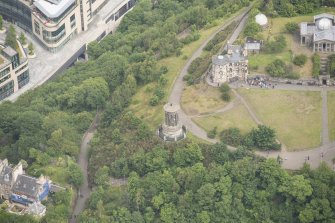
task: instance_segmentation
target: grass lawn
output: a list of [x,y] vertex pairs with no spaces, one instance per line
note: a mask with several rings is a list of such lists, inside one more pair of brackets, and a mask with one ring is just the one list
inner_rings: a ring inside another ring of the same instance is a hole
[[238,104],[237,106],[223,113],[210,116],[206,117],[201,117],[193,118],[192,120],[205,130],[207,131],[207,132],[211,130],[215,127],[217,127],[217,138],[219,138],[219,134],[222,130],[227,129],[231,127],[235,127],[240,129],[242,133],[243,134],[244,134],[250,131],[253,127],[257,127],[257,124],[253,121],[248,112],[244,107],[242,104]]
[[286,146],[288,151],[294,151],[304,149],[313,148],[319,146],[321,142],[320,138],[322,126],[322,115],[321,96],[320,92],[289,91],[281,90],[251,89],[239,89],[238,91],[243,95],[263,123],[275,129],[277,133],[279,140]]
[[136,116],[141,118],[147,122],[152,129],[155,129],[163,120],[163,105],[166,103],[174,82],[187,60],[201,45],[209,36],[213,33],[226,21],[230,18],[240,13],[243,9],[232,15],[229,16],[229,18],[225,17],[213,22],[214,26],[210,28],[200,30],[199,32],[200,36],[199,40],[193,42],[183,47],[181,51],[183,53],[179,56],[172,56],[158,61],[158,67],[162,66],[166,66],[168,68],[168,72],[165,76],[168,78],[168,82],[165,88],[166,95],[163,101],[159,105],[155,106],[150,106],[149,102],[151,97],[153,96],[152,90],[154,89],[155,85],[153,82],[140,88],[134,96],[131,104],[129,108]]
[[[199,84],[190,86],[186,86],[183,92],[181,100],[181,105],[186,114],[191,115],[205,114],[214,111],[219,110],[217,109],[222,108],[228,103],[221,100],[221,94],[218,88],[212,87],[205,83],[201,83]],[[233,98],[233,96],[235,95],[231,94]]]
[[328,119],[329,137],[330,141],[334,141],[335,139],[335,91],[329,91],[327,96],[328,102]]

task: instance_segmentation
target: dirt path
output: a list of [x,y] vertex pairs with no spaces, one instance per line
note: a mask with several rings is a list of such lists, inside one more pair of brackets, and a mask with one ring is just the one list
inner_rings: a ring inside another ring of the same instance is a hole
[[76,223],[77,221],[77,215],[78,217],[83,210],[84,210],[86,202],[89,197],[91,192],[91,188],[89,187],[88,180],[88,159],[89,143],[93,137],[98,125],[99,121],[99,113],[97,113],[90,127],[85,133],[82,139],[80,151],[77,162],[81,169],[84,177],[84,180],[78,191],[77,198],[73,210],[71,218],[68,223]]

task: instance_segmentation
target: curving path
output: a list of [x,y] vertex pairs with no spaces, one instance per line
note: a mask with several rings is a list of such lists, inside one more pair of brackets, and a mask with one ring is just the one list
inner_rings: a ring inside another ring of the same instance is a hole
[[[245,9],[242,13],[230,19],[215,32],[206,39],[203,43],[192,55],[187,61],[180,74],[175,81],[169,98],[169,102],[175,104],[180,104],[182,94],[184,87],[183,77],[187,74],[187,70],[190,65],[194,59],[200,56],[204,48],[211,39],[219,32],[224,29],[230,24],[234,21],[240,21],[240,24],[230,38],[228,42],[234,42],[237,37],[242,30],[247,20],[246,16],[252,6],[252,5]],[[194,123],[188,115],[181,109],[179,113],[180,119],[182,123],[186,126],[187,130],[191,132],[199,138],[214,143],[218,140],[207,138],[207,132]]]
[[[279,155],[283,160],[282,166],[286,169],[300,169],[304,163],[309,163],[312,168],[315,168],[319,166],[321,162],[325,162],[334,169],[335,167],[332,160],[335,156],[335,142],[329,142],[328,129],[327,90],[319,87],[311,86],[303,86],[278,84],[275,89],[298,90],[321,91],[322,101],[322,145],[316,149],[293,152],[287,152],[284,145],[282,151],[264,152],[256,152],[256,154],[266,157],[277,158]],[[193,60],[201,55],[203,49],[206,45],[215,35],[217,33],[223,29],[233,21],[241,21],[229,40],[230,44],[234,42],[245,25],[248,12],[250,7],[249,7],[239,15],[229,20],[207,39],[192,55],[187,61],[179,75],[176,79],[169,98],[169,102],[180,105],[182,94],[184,87],[183,77],[187,74],[187,70]],[[191,132],[197,137],[212,143],[218,142],[217,140],[208,138],[206,132],[192,121],[193,116],[189,116],[181,109],[179,113],[180,121],[186,126],[187,130]],[[261,122],[243,97],[233,90],[237,97],[247,110],[257,124],[261,124]],[[232,108],[222,108],[216,111],[212,114],[224,112]],[[235,150],[236,148],[229,146],[228,149]],[[234,104],[229,104],[229,106],[234,106]],[[332,87],[327,89],[333,89]]]
[[89,128],[85,133],[82,139],[80,151],[77,162],[81,169],[83,173],[84,178],[83,183],[78,190],[78,192],[77,196],[71,217],[69,220],[69,223],[76,223],[77,219],[77,218],[84,209],[86,204],[86,202],[89,197],[91,192],[91,188],[89,187],[88,180],[88,159],[89,143],[93,137],[95,132],[97,128],[97,125],[99,121],[99,111],[96,115]]

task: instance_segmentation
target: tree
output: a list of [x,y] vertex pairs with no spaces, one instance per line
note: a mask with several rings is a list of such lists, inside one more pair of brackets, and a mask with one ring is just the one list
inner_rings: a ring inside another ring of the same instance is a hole
[[108,185],[110,180],[109,175],[109,168],[106,166],[102,166],[104,167],[100,167],[96,173],[95,172],[94,182],[96,185],[101,186],[106,186]]
[[231,98],[230,93],[231,90],[228,84],[226,83],[225,83],[220,86],[220,90],[222,94],[221,97],[223,100],[228,102],[228,100],[229,102]]
[[246,26],[244,30],[244,35],[250,37],[255,37],[262,29],[260,25],[255,22],[253,17],[251,15],[251,17]]
[[267,66],[266,67],[266,71],[271,75],[269,76],[276,77],[283,77],[286,72],[286,68],[285,62],[279,59],[277,59],[275,60]]
[[266,53],[278,53],[282,52],[285,48],[287,44],[286,41],[285,37],[283,35],[279,35],[274,37],[274,40],[270,41],[268,41],[265,43],[264,50]]
[[293,177],[287,178],[281,186],[279,186],[278,191],[284,193],[290,197],[291,197],[299,202],[303,202],[307,199],[306,198],[312,195],[313,190],[310,184],[310,181],[304,178],[304,176],[300,175],[294,175]]
[[253,142],[254,147],[259,149],[262,150],[278,150],[282,147],[281,146],[280,144],[276,142],[276,137],[275,130],[274,130],[269,127],[262,125],[260,125],[256,128],[258,129],[252,129],[250,133],[249,134]]
[[18,44],[16,38],[16,33],[15,29],[13,25],[10,25],[8,30],[7,33],[5,40],[5,44],[11,47],[15,50],[18,48]]
[[239,129],[237,128],[229,128],[224,130],[220,133],[220,137],[221,141],[229,145],[236,146],[237,146],[241,145],[242,137],[242,136]]
[[202,160],[203,160],[204,157],[203,156],[200,148],[198,144],[192,143],[194,144],[189,144],[185,147],[187,148],[177,148],[173,156],[174,161],[177,166],[181,166],[185,167],[186,166],[190,166]]
[[67,172],[67,176],[68,182],[72,184],[77,188],[79,188],[83,182],[84,181],[84,177],[82,172],[80,168],[77,164],[72,163],[68,165]]
[[28,46],[28,54],[30,55],[34,55],[34,47],[32,43],[31,42]]
[[293,22],[290,22],[286,23],[285,27],[286,31],[292,34],[296,33],[299,29],[299,25],[297,23]]
[[331,222],[334,218],[334,213],[330,205],[330,202],[326,199],[312,199],[310,203],[307,204],[305,209],[301,211],[299,215],[299,219],[302,223],[323,222]]
[[26,45],[26,38],[23,32],[21,32],[19,38],[20,41],[22,45]]
[[307,56],[303,54],[298,54],[300,55],[295,56],[293,60],[293,63],[298,66],[302,67],[307,61]]
[[3,18],[0,14],[0,30],[3,30]]

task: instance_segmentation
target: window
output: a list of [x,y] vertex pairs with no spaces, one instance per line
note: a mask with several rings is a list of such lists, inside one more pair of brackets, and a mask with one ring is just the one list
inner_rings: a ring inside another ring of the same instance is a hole
[[72,27],[73,29],[76,25],[75,14],[73,14],[70,18],[71,29]]
[[38,22],[36,21],[34,21],[35,33],[39,35],[40,35],[40,27]]
[[44,30],[43,31],[43,40],[47,42],[48,43],[56,43],[60,41],[66,34],[65,28],[65,24],[63,24],[63,25],[56,30],[56,31],[51,32]]

